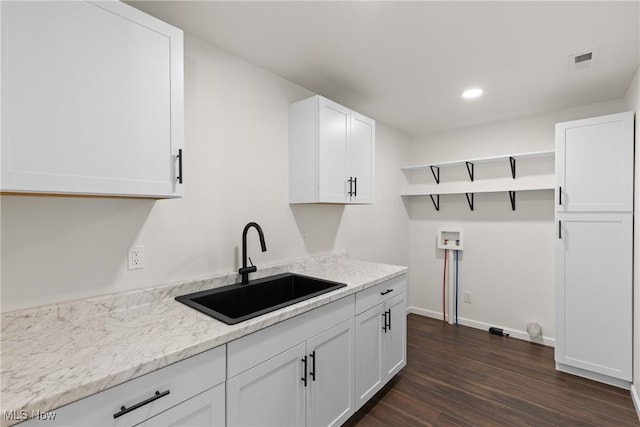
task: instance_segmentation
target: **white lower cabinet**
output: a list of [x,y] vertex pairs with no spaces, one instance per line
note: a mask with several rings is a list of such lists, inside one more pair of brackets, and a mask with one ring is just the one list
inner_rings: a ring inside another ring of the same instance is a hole
[[[401,280],[394,283],[386,282],[361,294],[363,304],[357,304],[363,311],[356,315],[356,354],[355,372],[356,384],[356,409],[358,409],[376,393],[401,369],[406,365],[406,291],[406,280],[403,275]],[[377,297],[383,301],[367,309],[374,302]],[[396,296],[389,297],[396,290]]]
[[398,295],[384,304],[385,311],[388,311],[388,322],[387,329],[382,331],[382,357],[383,379],[385,383],[401,370],[406,364],[406,292]]
[[303,374],[301,360],[306,356],[306,348],[304,342],[227,381],[227,421],[229,426],[301,426],[305,424],[304,384],[301,380]]
[[55,418],[32,419],[20,425],[25,426],[103,427],[110,426],[217,426],[225,424],[224,385],[226,357],[225,346],[223,345],[108,389],[55,410]]
[[55,410],[55,420],[28,420],[20,426],[142,426],[146,427],[171,426],[339,426],[346,422],[358,408],[384,386],[406,363],[406,276],[402,275],[240,338],[224,345],[173,364]]
[[383,305],[381,304],[355,317],[356,319],[356,356],[358,360],[356,371],[356,398],[358,408],[373,396],[382,386],[382,322],[381,317],[383,313]]
[[239,339],[228,344],[227,393],[227,425],[232,426],[340,426],[406,365],[406,275],[401,275],[359,292],[354,296],[347,297]]
[[345,422],[354,412],[354,326],[353,319],[350,319],[307,341],[307,366],[308,370],[307,385],[307,425],[316,426],[338,426]]
[[[633,249],[633,222],[632,213],[578,213],[578,214],[558,214],[557,265],[556,323],[557,327],[555,358],[557,369],[624,387],[632,380],[632,353]],[[598,337],[597,345],[593,337]]]
[[[354,298],[351,296],[230,343],[229,359],[248,360],[243,353],[250,349],[253,354],[264,354],[268,359],[227,380],[227,425],[232,426],[340,426],[354,413],[354,327],[353,320]],[[287,348],[292,339],[297,341],[296,345],[269,358],[275,350],[274,343],[280,342],[283,349]],[[302,341],[298,340],[303,336],[312,336]]]
[[225,384],[222,383],[166,411],[161,413],[138,425],[144,427],[192,427],[221,426],[225,426]]
[[228,425],[233,426],[339,426],[354,413],[353,376],[353,350],[354,346],[353,319],[344,322],[319,335],[284,352],[233,378],[228,381]]

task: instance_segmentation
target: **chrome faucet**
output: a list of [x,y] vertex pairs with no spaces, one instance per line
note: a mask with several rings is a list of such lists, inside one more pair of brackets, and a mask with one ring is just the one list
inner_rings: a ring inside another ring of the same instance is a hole
[[[242,276],[242,284],[248,284],[249,282],[248,277],[249,273],[257,271],[257,267],[252,263],[250,258],[247,257],[247,248],[246,249],[247,244],[246,239],[249,228],[253,227],[258,231],[262,252],[265,252],[267,250],[266,246],[263,232],[259,224],[253,222],[249,222],[244,228],[242,236],[242,251],[243,263],[242,267],[238,271]],[[251,265],[250,267],[247,267],[247,258],[248,258]]]

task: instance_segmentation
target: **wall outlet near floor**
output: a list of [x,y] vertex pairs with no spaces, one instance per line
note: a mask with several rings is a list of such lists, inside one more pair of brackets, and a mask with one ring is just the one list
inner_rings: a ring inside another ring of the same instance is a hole
[[133,246],[129,248],[128,255],[128,270],[143,269],[144,267],[144,246],[139,245],[137,246]]
[[467,303],[471,303],[472,301],[472,293],[468,291],[466,291],[462,294],[464,295],[464,302]]

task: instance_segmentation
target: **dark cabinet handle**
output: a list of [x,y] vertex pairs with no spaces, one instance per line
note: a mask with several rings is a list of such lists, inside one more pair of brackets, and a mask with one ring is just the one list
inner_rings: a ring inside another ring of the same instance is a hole
[[391,328],[391,309],[388,310],[388,314],[387,318],[388,322],[387,327],[390,332]]
[[348,195],[354,197],[357,195],[357,178],[355,177],[351,177],[348,179],[349,185],[349,190]]
[[315,349],[309,356],[311,359],[311,370],[309,374],[309,375],[314,382],[315,382],[316,372],[316,360]]
[[559,220],[558,223],[559,224],[558,231],[558,238],[561,239],[562,239],[562,229],[561,220]]
[[382,329],[386,334],[387,330],[387,311],[386,311],[382,313],[383,321],[383,327]]
[[113,415],[114,419],[126,414],[141,407],[170,394],[170,390],[166,390],[165,392],[156,391],[154,396],[151,397],[128,408],[125,405],[121,406],[121,410]]
[[178,161],[178,173],[177,180],[179,184],[183,184],[183,173],[182,164],[183,156],[182,149],[180,149],[179,148],[177,157]]
[[306,356],[301,359],[304,367],[304,376],[300,379],[303,381],[304,387],[307,387],[307,358]]
[[558,202],[561,207],[562,205],[562,187],[560,186],[558,190]]
[[380,292],[380,295],[385,295],[391,292],[393,292],[393,289],[387,289],[386,291]]

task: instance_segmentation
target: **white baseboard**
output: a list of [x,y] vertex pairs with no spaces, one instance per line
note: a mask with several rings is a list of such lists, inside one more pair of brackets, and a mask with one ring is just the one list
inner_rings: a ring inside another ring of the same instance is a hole
[[593,372],[583,369],[560,363],[556,361],[555,365],[557,370],[567,373],[603,383],[628,390],[630,390],[631,383],[628,381]]
[[638,390],[636,384],[632,384],[630,388],[630,391],[633,403],[639,420],[640,420],[640,397],[638,394]]
[[[494,325],[466,318],[458,317],[458,323],[465,326],[488,331],[491,326],[502,328],[511,337],[552,347],[555,347],[555,338],[539,337],[532,339],[526,331],[519,330],[503,327],[499,325]],[[442,320],[442,312],[438,312],[411,306],[407,308],[407,313],[419,315],[436,319]]]

